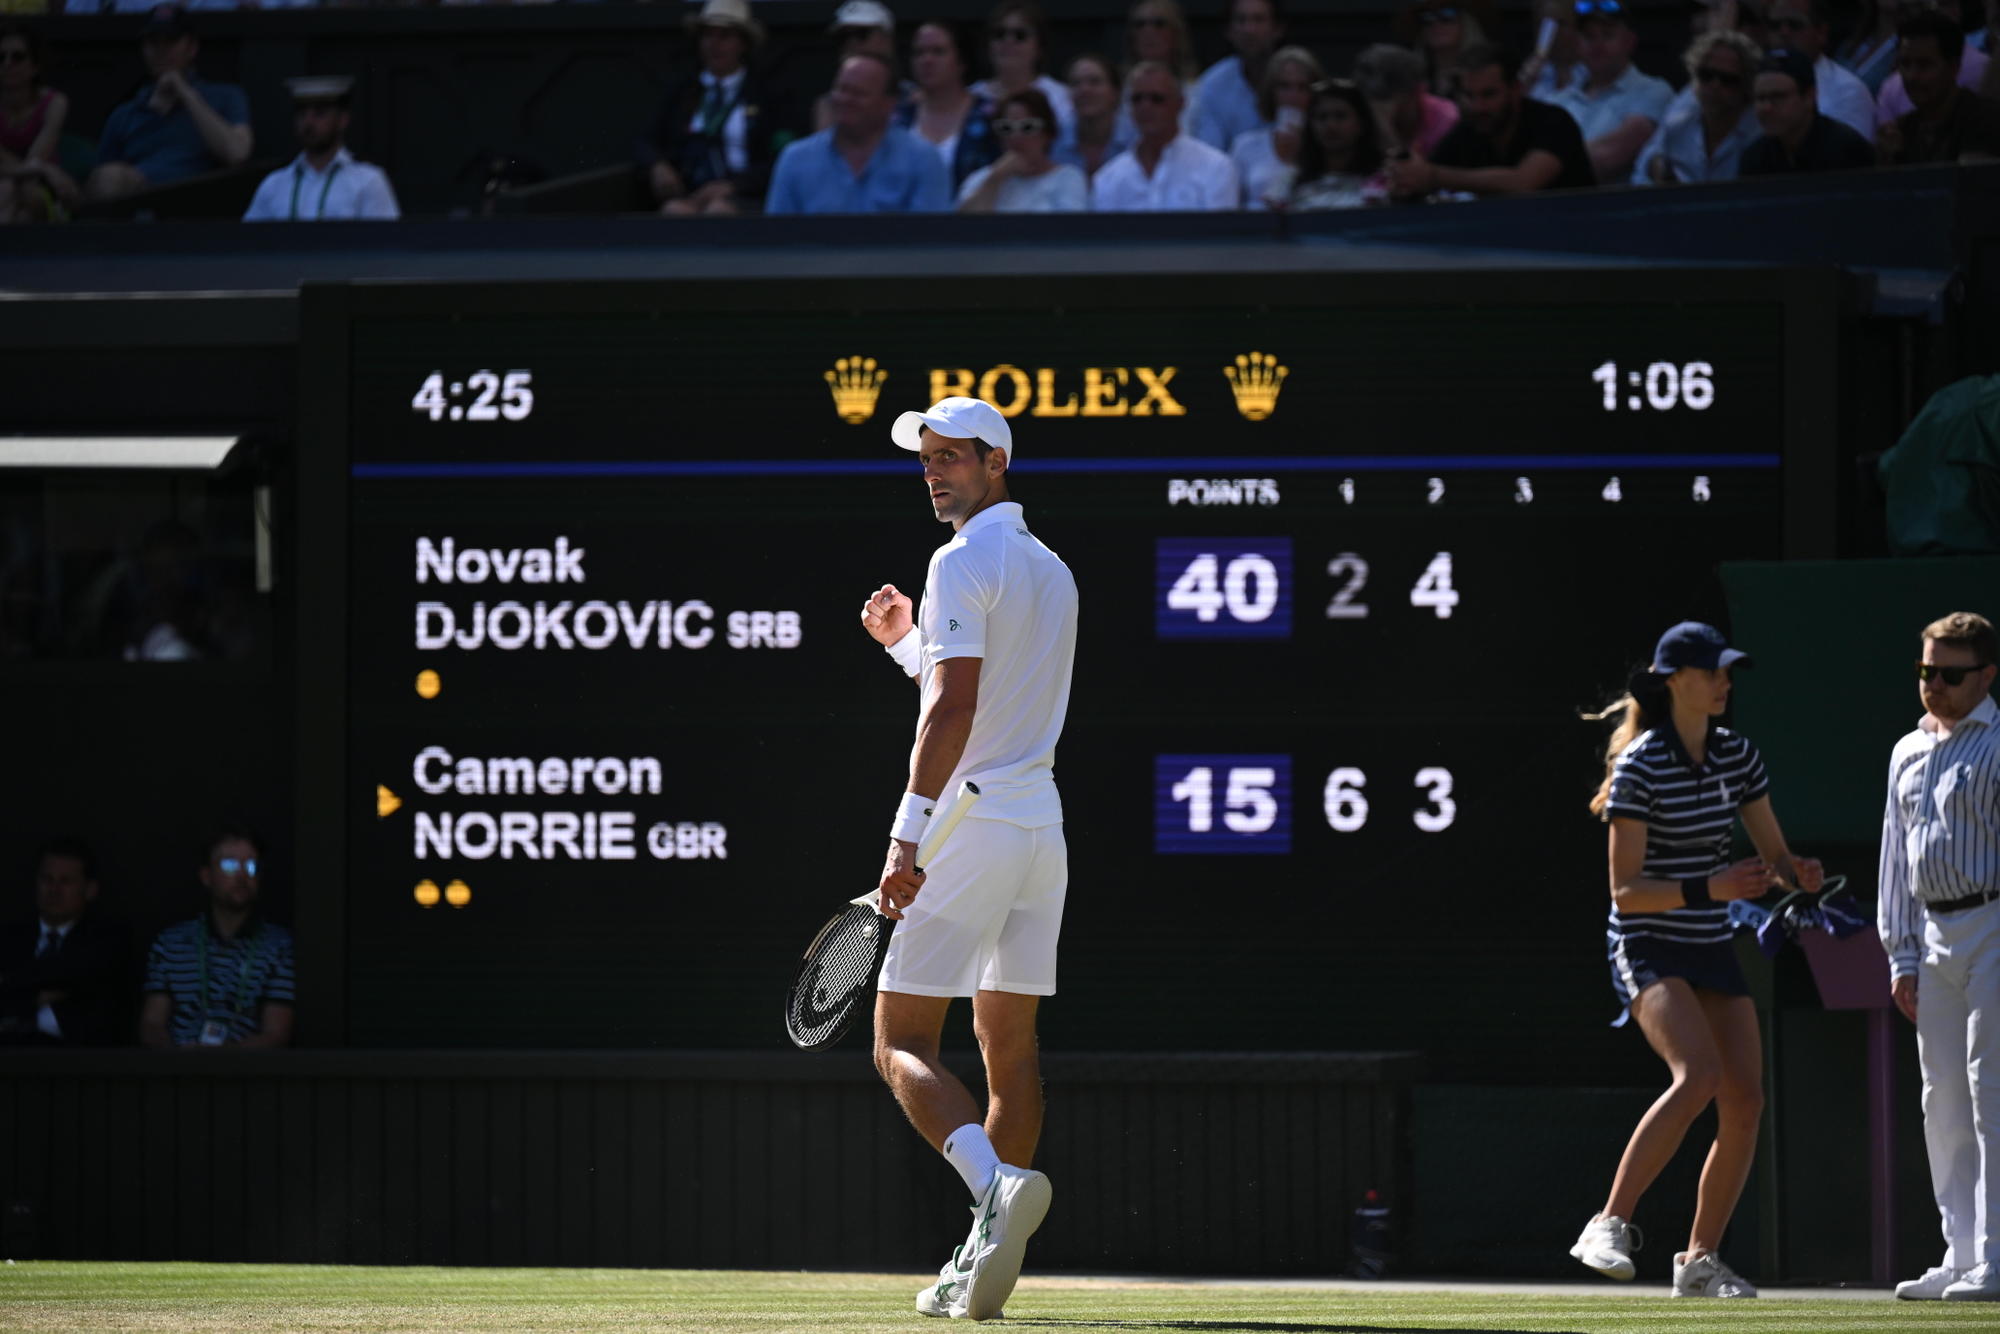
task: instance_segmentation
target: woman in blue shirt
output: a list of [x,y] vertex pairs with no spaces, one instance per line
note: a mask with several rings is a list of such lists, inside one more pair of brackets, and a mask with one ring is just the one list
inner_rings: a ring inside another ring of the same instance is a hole
[[[1732,667],[1750,662],[1710,625],[1684,621],[1661,636],[1650,671],[1637,674],[1623,702],[1597,717],[1623,714],[1607,748],[1606,775],[1590,807],[1608,823],[1611,909],[1607,934],[1614,989],[1639,1027],[1672,1074],[1672,1083],[1644,1115],[1628,1141],[1603,1211],[1586,1226],[1570,1254],[1613,1279],[1631,1279],[1640,1238],[1629,1222],[1641,1197],[1679,1147],[1695,1117],[1713,1100],[1718,1130],[1703,1167],[1687,1250],[1674,1256],[1674,1296],[1755,1297],[1757,1292],[1715,1253],[1748,1176],[1763,1106],[1761,1046],[1757,1015],[1734,951],[1727,904],[1789,883],[1816,893],[1823,874],[1816,860],[1791,855],[1772,809],[1763,761],[1747,738],[1714,722],[1728,707]],[[1731,832],[1739,817],[1759,855],[1730,864]]]

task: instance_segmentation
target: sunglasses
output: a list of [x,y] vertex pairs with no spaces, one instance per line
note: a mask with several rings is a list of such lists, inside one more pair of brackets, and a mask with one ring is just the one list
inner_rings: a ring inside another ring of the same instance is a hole
[[1725,88],[1739,88],[1744,80],[1740,74],[1702,65],[1696,71],[1696,78],[1702,84],[1718,84]]
[[1459,17],[1459,10],[1450,6],[1423,10],[1418,16],[1419,22],[1425,25],[1457,21]]
[[1030,41],[1034,36],[1033,30],[1026,27],[999,27],[992,30],[992,39],[1020,42]]
[[258,874],[259,864],[257,858],[241,859],[228,857],[217,860],[218,869],[225,875],[242,874],[253,877]]
[[877,36],[883,30],[876,28],[845,28],[836,31],[834,37],[838,43],[845,43]]
[[1047,124],[1039,117],[1025,117],[1017,119],[996,119],[993,123],[993,128],[999,135],[1006,136],[1018,134],[1034,134],[1043,132]]
[[1134,104],[1144,104],[1165,105],[1169,99],[1165,93],[1136,91],[1129,95],[1130,102]]
[[1628,12],[1620,0],[1576,0],[1573,10],[1579,19],[1595,16],[1622,17]]
[[1169,22],[1166,18],[1157,16],[1143,16],[1130,19],[1129,26],[1135,29],[1155,27],[1160,28],[1166,28],[1170,26]]
[[1941,676],[1947,686],[1956,687],[1962,684],[1968,675],[1979,672],[1991,664],[1977,664],[1969,666],[1942,666],[1929,663],[1919,662],[1916,666],[1917,674],[1920,681],[1927,683]]

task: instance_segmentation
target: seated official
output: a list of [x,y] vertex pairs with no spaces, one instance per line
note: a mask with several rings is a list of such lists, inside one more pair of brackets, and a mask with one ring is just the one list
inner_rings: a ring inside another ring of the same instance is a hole
[[1670,110],[1634,164],[1634,184],[1666,184],[1732,180],[1738,175],[1742,152],[1762,135],[1752,104],[1751,85],[1762,59],[1761,49],[1739,31],[1717,29],[1702,33],[1691,45],[1684,60],[1697,95],[1691,103]]
[[799,135],[790,101],[749,59],[764,42],[764,27],[751,15],[749,0],[707,0],[700,12],[687,20],[696,33],[700,67],[670,85],[643,153],[650,187],[663,215],[731,214],[761,206],[778,153]]
[[1739,174],[1744,177],[1870,167],[1875,164],[1875,152],[1869,141],[1843,123],[1817,110],[1814,63],[1802,54],[1780,50],[1767,55],[1754,83],[1755,110],[1764,135],[1743,151]]
[[1394,196],[1412,200],[1438,193],[1490,196],[1592,186],[1597,183],[1582,133],[1569,112],[1528,98],[1518,79],[1513,59],[1497,47],[1480,43],[1468,48],[1461,58],[1460,83],[1464,117],[1447,133],[1430,160],[1414,153],[1388,162],[1386,170]]
[[1963,57],[1972,54],[1955,22],[1935,11],[1925,11],[1904,22],[1899,29],[1898,69],[1913,109],[1879,131],[1877,144],[1882,162],[1896,165],[1985,161],[2000,157],[2000,103],[1967,90],[1961,77]]
[[378,167],[356,160],[346,147],[353,79],[346,76],[313,76],[286,80],[294,102],[294,129],[301,151],[297,159],[265,177],[242,218],[245,222],[268,221],[397,220],[401,214],[387,175]]
[[848,57],[839,68],[830,99],[832,126],[787,146],[778,158],[766,204],[769,214],[856,214],[945,212],[952,206],[948,172],[934,149],[890,123],[899,95],[893,68],[886,59],[865,54]]
[[98,164],[85,183],[85,193],[95,199],[112,199],[246,162],[253,151],[248,101],[241,87],[205,82],[192,75],[200,44],[184,9],[170,4],[154,8],[144,28],[141,53],[154,79],[108,116],[99,145]]
[[1239,181],[1230,156],[1179,130],[1183,91],[1176,76],[1164,65],[1143,63],[1132,70],[1126,82],[1127,101],[1138,137],[1134,146],[1102,168],[1092,180],[1092,207],[1099,212],[1140,211],[1230,211],[1238,207]]
[[36,864],[36,918],[0,928],[0,1042],[112,1046],[131,1041],[134,979],[129,936],[123,929],[98,920],[92,909],[99,892],[95,860],[87,844],[72,838],[55,838],[43,843]]
[[291,932],[263,920],[257,910],[260,885],[259,851],[254,837],[240,828],[219,831],[210,841],[198,875],[209,896],[203,915],[163,930],[154,942],[146,964],[140,1022],[140,1041],[156,1049],[216,1047],[271,1048],[290,1044],[294,1002],[294,952]]

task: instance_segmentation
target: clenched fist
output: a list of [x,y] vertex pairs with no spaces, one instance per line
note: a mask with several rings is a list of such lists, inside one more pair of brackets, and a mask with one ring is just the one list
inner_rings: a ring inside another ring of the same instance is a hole
[[884,647],[892,646],[903,638],[913,627],[913,605],[911,599],[902,593],[893,584],[885,584],[866,601],[861,611],[861,622],[867,633]]

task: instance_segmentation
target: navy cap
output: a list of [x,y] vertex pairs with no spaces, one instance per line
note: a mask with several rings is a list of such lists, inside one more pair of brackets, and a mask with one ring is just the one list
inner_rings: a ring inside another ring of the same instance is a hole
[[1651,673],[1665,675],[1684,667],[1714,668],[1752,665],[1749,654],[1730,647],[1721,632],[1712,626],[1697,621],[1684,621],[1668,629],[1657,642]]
[[1759,67],[1758,73],[1776,73],[1785,75],[1791,78],[1801,93],[1812,92],[1816,86],[1815,61],[1801,52],[1783,49],[1769,51]]

